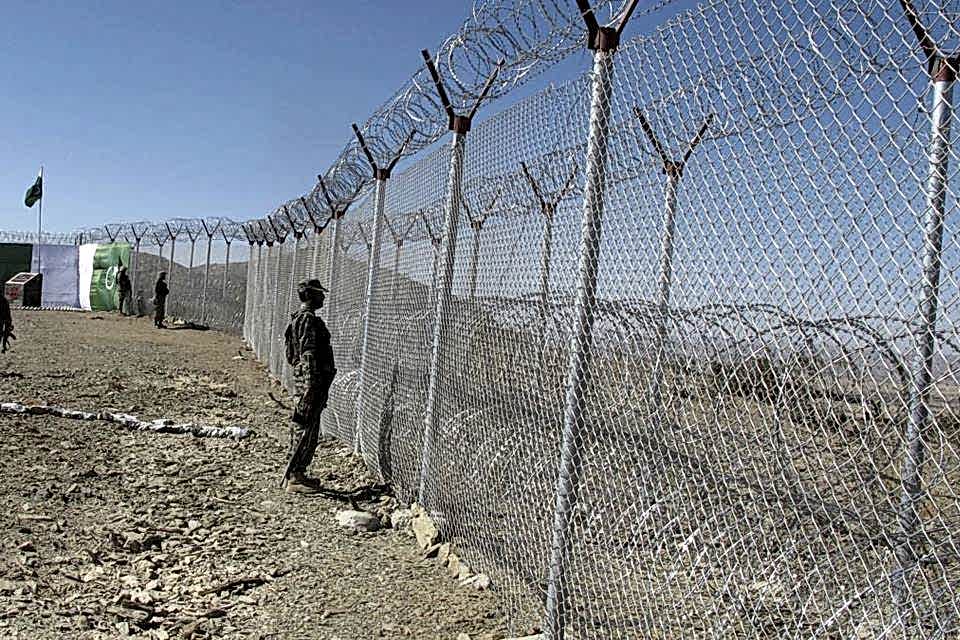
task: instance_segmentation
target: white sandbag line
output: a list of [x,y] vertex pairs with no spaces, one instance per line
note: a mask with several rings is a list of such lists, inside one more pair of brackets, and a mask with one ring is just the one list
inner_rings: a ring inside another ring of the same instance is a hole
[[211,437],[241,439],[249,436],[252,432],[244,427],[235,426],[221,427],[192,423],[177,423],[168,419],[159,419],[151,421],[144,421],[131,414],[104,412],[86,412],[45,405],[26,405],[10,402],[0,404],[0,413],[7,413],[31,415],[51,415],[71,419],[90,421],[96,420],[114,423],[132,431],[150,431],[158,433],[190,434],[199,437]]

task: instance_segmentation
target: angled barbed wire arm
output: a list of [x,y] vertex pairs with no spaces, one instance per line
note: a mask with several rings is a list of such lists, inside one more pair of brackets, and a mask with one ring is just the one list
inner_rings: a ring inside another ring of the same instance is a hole
[[490,200],[484,210],[482,215],[482,219],[484,222],[493,215],[496,206],[503,192],[503,188],[502,184],[498,187],[497,191]]
[[336,211],[337,207],[327,188],[325,179],[324,179],[323,175],[318,175],[317,178],[323,195],[332,213]]
[[408,224],[404,230],[401,238],[405,241],[407,237],[408,237],[416,222],[418,214],[410,215]]
[[467,199],[465,195],[461,193],[460,202],[461,205],[465,210],[467,214],[467,217],[471,224],[471,226],[475,228],[480,222],[479,219],[474,217],[472,210]]
[[661,159],[665,173],[669,173],[669,167],[673,164],[660,142],[651,125],[640,109],[636,105],[633,109],[635,116],[639,119],[642,129]]
[[638,0],[630,0],[624,11],[622,12],[617,20],[616,30],[618,35],[621,35],[623,31],[633,14],[638,4]]
[[286,230],[282,235],[274,220],[274,213],[265,217],[270,226],[275,238],[275,242],[279,243],[283,243],[286,238],[287,234]]
[[245,237],[249,245],[255,244],[255,239],[253,235],[248,228],[246,223],[241,223],[240,228],[244,234]]
[[263,242],[270,246],[275,242],[270,239],[268,230],[264,227],[263,219],[259,219],[256,221],[260,230],[263,240]]
[[714,115],[713,113],[707,115],[704,121],[694,137],[689,143],[680,163],[681,168],[685,166],[687,161],[695,149],[702,141],[704,135],[713,121]]
[[505,63],[504,59],[500,58],[494,68],[489,75],[480,93],[477,97],[472,108],[468,113],[467,118],[472,121],[481,105],[488,94]]
[[588,31],[587,35],[588,39],[588,48],[593,49],[596,45],[594,44],[601,27],[596,17],[590,4],[589,0],[575,0],[581,17],[584,21]]
[[395,166],[402,157],[413,138],[414,134],[412,129],[401,144],[394,156],[388,164],[386,168],[387,174],[391,173]]
[[371,243],[363,226],[363,223],[359,222],[357,224],[357,230],[359,238],[361,239],[369,250]]
[[578,172],[579,167],[574,159],[570,173],[565,182],[553,200],[552,204],[555,208],[560,203],[573,188],[575,184],[575,180]]
[[452,129],[454,126],[454,122],[456,115],[445,89],[444,85],[434,62],[428,50],[424,49],[420,52],[437,91],[442,106],[448,118],[448,127]]
[[546,201],[541,192],[538,184],[531,174],[525,162],[521,161],[522,172],[531,188],[536,198],[540,205],[542,213],[546,208]]
[[316,234],[320,235],[326,228],[334,218],[334,214],[332,212],[322,224],[318,223],[314,215],[313,208],[308,205],[307,199],[301,196],[299,200],[304,208]]
[[927,71],[932,74],[934,70],[934,66],[938,58],[942,57],[939,48],[933,40],[929,32],[922,23],[918,13],[910,0],[899,0],[901,6],[906,18],[910,25],[926,58]]
[[302,238],[305,226],[300,227],[298,221],[295,221],[293,216],[291,214],[288,206],[285,203],[282,208],[284,215],[290,225],[291,231],[296,239],[298,240]]
[[436,236],[434,233],[431,225],[429,219],[424,210],[420,210],[419,213],[420,218],[423,222],[426,231],[431,240],[435,244],[439,240],[439,236]]
[[359,145],[375,174],[379,168],[371,152],[361,131],[356,123],[352,123],[351,126]]

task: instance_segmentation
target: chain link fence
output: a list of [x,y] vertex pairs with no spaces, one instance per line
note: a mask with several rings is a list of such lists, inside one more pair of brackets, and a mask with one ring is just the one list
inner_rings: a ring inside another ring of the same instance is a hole
[[250,247],[246,241],[207,236],[184,242],[172,242],[169,238],[161,245],[154,239],[150,242],[143,241],[132,253],[132,275],[134,304],[149,313],[155,284],[160,272],[165,270],[170,291],[166,310],[167,316],[190,322],[205,325],[232,333],[241,334],[244,326]]
[[353,209],[310,242],[273,239],[253,248],[246,336],[277,376],[286,376],[281,343],[295,281],[310,274],[331,283],[327,309],[339,370],[322,428],[351,445],[404,499],[423,503],[469,564],[490,574],[518,630],[541,622],[549,637],[587,638],[768,637],[957,637],[960,632],[960,459],[958,236],[955,223],[956,162],[951,124],[956,60],[939,52],[957,40],[957,12],[946,5],[824,1],[776,3],[706,1],[617,48],[596,47],[592,72],[534,94],[424,155],[397,175],[379,176]]

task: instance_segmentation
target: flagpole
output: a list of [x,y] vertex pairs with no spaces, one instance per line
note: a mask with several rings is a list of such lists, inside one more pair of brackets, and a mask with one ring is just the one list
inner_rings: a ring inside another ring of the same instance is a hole
[[38,221],[37,252],[37,269],[38,273],[41,273],[41,267],[42,251],[40,245],[41,245],[42,229],[42,214],[43,190],[43,167],[41,164],[39,175],[41,186],[41,197],[39,198]]

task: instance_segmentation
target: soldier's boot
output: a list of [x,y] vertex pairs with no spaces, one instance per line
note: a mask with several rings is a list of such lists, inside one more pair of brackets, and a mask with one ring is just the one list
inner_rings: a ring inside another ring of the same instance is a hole
[[287,480],[285,490],[291,493],[311,493],[315,492],[315,487],[313,482],[302,472],[292,472]]

